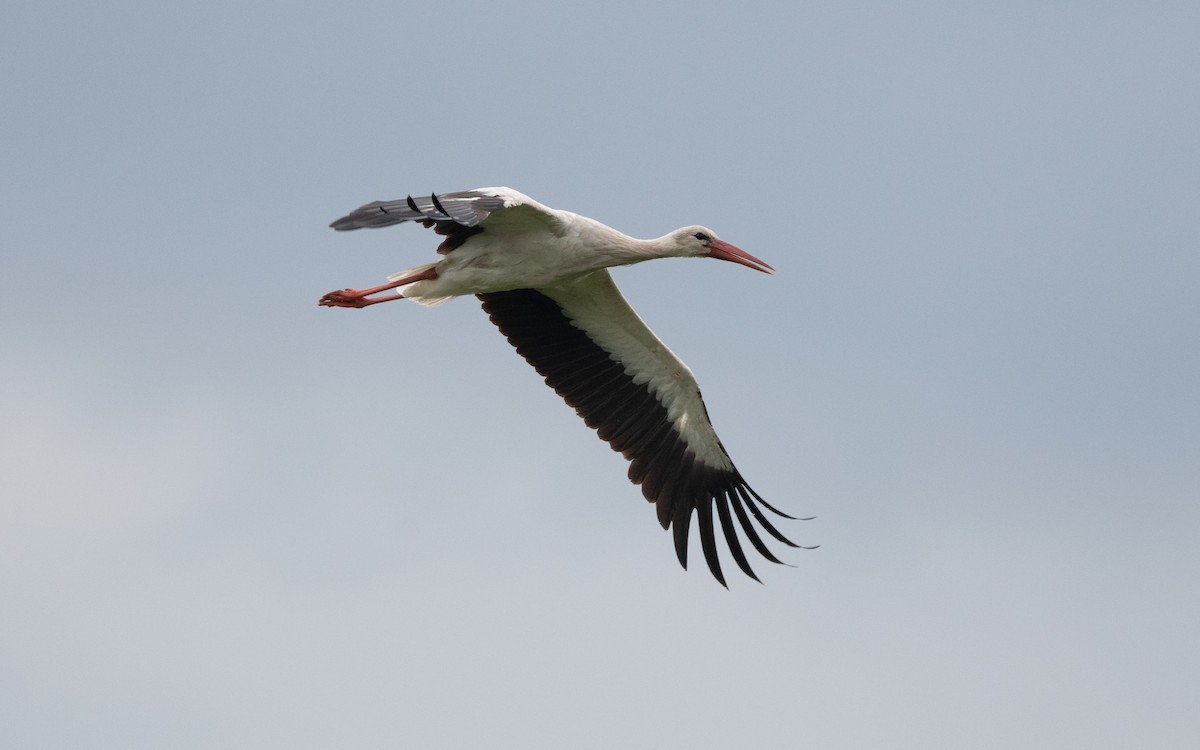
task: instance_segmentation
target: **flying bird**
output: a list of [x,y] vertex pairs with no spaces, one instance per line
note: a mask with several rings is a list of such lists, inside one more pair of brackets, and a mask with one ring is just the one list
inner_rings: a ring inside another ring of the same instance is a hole
[[758,553],[773,563],[782,563],[765,544],[754,523],[783,545],[799,547],[779,532],[759,506],[783,518],[794,518],[769,505],[742,478],[714,431],[693,374],[638,317],[616,287],[607,268],[667,257],[712,257],[768,273],[775,269],[701,226],[688,226],[652,240],[635,239],[585,216],[550,208],[510,188],[495,187],[368,203],[330,224],[338,231],[384,227],[413,220],[444,237],[436,251],[445,258],[391,275],[387,284],[364,289],[344,289],[323,295],[321,306],[359,308],[402,298],[431,306],[457,296],[475,294],[492,321],[515,348],[604,441],[630,461],[628,477],[655,506],[661,527],[672,529],[677,557],[686,570],[689,529],[693,512],[697,517],[702,550],[711,574],[725,586],[714,530],[714,508],[730,553],[742,572],[758,581],[739,540],[736,525]]

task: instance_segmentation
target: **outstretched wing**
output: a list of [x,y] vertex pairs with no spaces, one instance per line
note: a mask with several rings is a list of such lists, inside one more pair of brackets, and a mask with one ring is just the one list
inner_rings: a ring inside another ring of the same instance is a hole
[[517,350],[609,445],[630,460],[629,479],[642,487],[645,498],[656,504],[658,519],[665,530],[673,525],[675,548],[681,564],[686,568],[688,535],[693,512],[697,515],[702,549],[710,571],[725,586],[717,551],[713,519],[714,505],[729,551],[743,572],[757,580],[739,541],[733,515],[753,547],[770,562],[781,563],[765,545],[750,517],[770,535],[787,546],[796,547],[771,524],[758,504],[783,517],[792,518],[770,506],[746,484],[714,432],[695,380],[688,368],[650,331],[624,299],[605,269],[554,287],[478,294],[485,311]]

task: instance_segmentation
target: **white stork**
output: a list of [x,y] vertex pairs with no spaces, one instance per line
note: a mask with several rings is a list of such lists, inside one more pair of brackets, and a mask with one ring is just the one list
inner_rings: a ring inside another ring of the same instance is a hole
[[686,568],[689,526],[695,510],[705,559],[714,578],[726,586],[717,553],[713,520],[714,505],[729,549],[741,571],[758,581],[739,542],[730,508],[749,542],[765,559],[780,563],[764,543],[750,518],[781,543],[797,548],[769,522],[759,504],[783,518],[793,518],[772,507],[747,485],[715,434],[691,371],[648,329],[618,291],[606,268],[666,257],[713,257],[770,273],[772,267],[700,226],[687,226],[654,240],[637,240],[590,218],[545,206],[516,191],[501,187],[366,204],[330,225],[337,231],[382,227],[414,220],[445,237],[437,250],[445,258],[391,275],[387,284],[365,289],[332,291],[320,299],[321,306],[359,308],[402,297],[430,306],[460,295],[475,294],[492,320],[517,350],[602,439],[631,462],[628,476],[657,507],[657,518],[665,530],[673,526],[678,561]]

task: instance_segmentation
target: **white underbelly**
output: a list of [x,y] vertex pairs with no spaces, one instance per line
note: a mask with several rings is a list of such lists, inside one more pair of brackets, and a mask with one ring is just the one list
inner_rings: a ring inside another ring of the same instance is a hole
[[464,248],[454,251],[437,266],[438,278],[413,284],[404,291],[405,296],[411,298],[421,297],[442,298],[524,288],[540,288],[552,285],[564,279],[589,273],[604,266],[598,257],[571,252],[560,244],[539,252],[537,248],[528,248],[519,253],[507,252],[477,252],[458,255]]

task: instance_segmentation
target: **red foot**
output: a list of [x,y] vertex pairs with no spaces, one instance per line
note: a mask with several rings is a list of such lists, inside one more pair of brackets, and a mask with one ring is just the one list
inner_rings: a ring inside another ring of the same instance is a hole
[[393,281],[383,285],[361,290],[351,289],[336,290],[325,295],[319,300],[319,306],[360,308],[391,300],[402,299],[404,295],[397,293],[374,297],[370,296],[411,283],[438,278],[436,268],[429,268],[419,273]]
[[366,297],[374,290],[364,290],[344,289],[331,292],[323,296],[319,301],[319,306],[355,308],[361,308],[382,302],[402,298],[401,294],[396,294],[372,298]]

